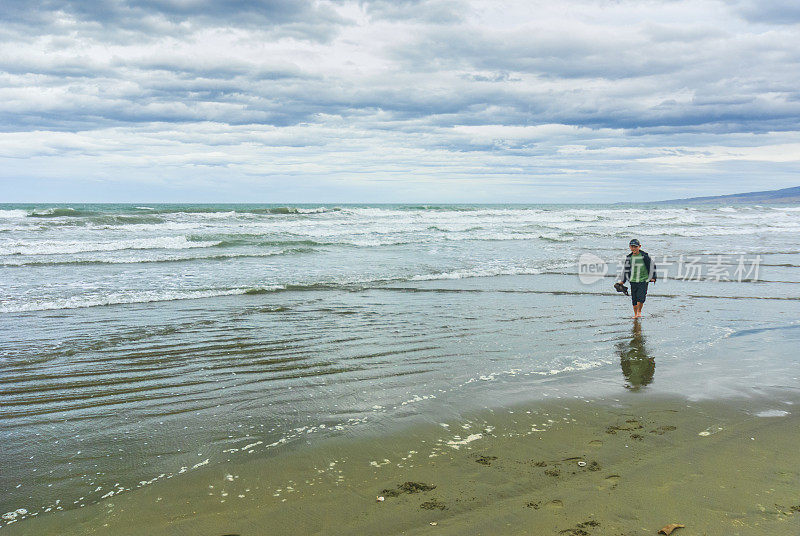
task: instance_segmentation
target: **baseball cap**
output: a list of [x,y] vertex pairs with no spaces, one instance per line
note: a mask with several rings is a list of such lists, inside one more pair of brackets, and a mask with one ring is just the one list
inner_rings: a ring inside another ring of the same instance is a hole
[[631,246],[641,246],[639,240],[634,238],[634,239],[631,240],[629,244]]

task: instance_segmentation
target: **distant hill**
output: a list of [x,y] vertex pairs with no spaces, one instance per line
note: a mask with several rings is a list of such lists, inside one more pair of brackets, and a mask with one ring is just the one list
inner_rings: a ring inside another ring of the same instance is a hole
[[691,204],[720,203],[772,204],[781,203],[800,203],[800,186],[781,189],[742,193],[718,196],[698,197],[650,202],[659,204],[670,203]]

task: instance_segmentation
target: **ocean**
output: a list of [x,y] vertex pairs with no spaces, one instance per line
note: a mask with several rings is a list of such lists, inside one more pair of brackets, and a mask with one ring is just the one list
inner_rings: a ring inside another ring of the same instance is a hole
[[[329,440],[374,441],[416,424],[434,424],[472,412],[534,401],[672,393],[693,400],[751,399],[753,413],[775,411],[769,400],[792,399],[798,388],[796,343],[800,325],[800,205],[350,205],[0,204],[0,525],[24,526],[29,518],[84,508],[210,469],[233,473],[232,467]],[[658,265],[659,280],[651,285],[641,322],[632,322],[630,300],[612,289],[630,238],[638,238]]]

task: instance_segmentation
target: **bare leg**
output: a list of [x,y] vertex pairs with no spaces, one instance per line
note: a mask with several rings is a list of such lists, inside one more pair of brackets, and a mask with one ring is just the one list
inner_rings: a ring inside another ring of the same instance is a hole
[[643,306],[643,302],[637,302],[634,306],[634,318],[639,318],[642,316],[641,311]]

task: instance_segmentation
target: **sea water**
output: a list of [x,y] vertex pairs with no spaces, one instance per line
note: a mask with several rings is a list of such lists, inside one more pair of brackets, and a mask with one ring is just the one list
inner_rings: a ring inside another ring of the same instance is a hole
[[[670,391],[695,399],[746,396],[769,389],[794,390],[800,290],[800,206],[560,205],[474,205],[452,206],[364,205],[40,205],[0,205],[0,503],[1,525],[64,509],[78,508],[210,466],[223,466],[334,436],[373,437],[413,421],[435,422],[469,411],[543,398]],[[659,267],[659,281],[651,286],[642,322],[632,322],[630,301],[612,288],[630,238],[638,237]],[[600,271],[582,272],[585,254],[600,266]],[[714,353],[721,344],[736,351]]]

